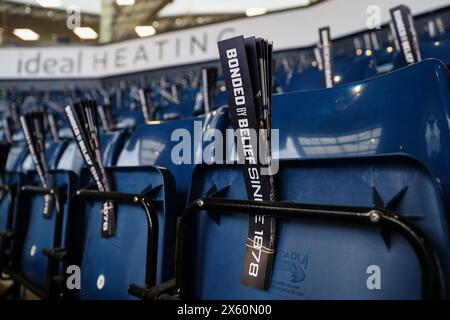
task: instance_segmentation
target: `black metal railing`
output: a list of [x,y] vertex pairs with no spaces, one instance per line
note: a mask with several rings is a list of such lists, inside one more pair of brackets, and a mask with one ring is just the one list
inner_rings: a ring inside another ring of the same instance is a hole
[[77,191],[74,197],[74,201],[78,198],[87,198],[98,201],[112,201],[118,203],[127,203],[141,206],[145,213],[147,218],[148,226],[147,253],[146,256],[146,277],[145,284],[142,286],[135,284],[130,284],[129,290],[130,294],[135,295],[140,290],[137,288],[146,288],[155,286],[156,282],[158,248],[158,235],[159,231],[158,226],[158,219],[155,207],[151,200],[141,194],[133,194],[110,191],[108,192],[102,192],[95,190],[89,190],[83,189]]
[[249,215],[253,214],[272,216],[276,218],[290,218],[314,220],[321,223],[336,222],[341,223],[346,222],[366,226],[371,226],[400,233],[407,240],[414,250],[418,258],[421,268],[422,294],[424,299],[443,299],[445,295],[443,276],[438,257],[431,243],[423,232],[412,222],[396,212],[381,208],[315,205],[275,202],[265,202],[242,200],[235,200],[210,197],[196,200],[185,211],[179,223],[179,229],[177,237],[176,268],[175,279],[154,288],[149,288],[145,291],[141,292],[141,296],[147,299],[161,299],[162,295],[167,296],[168,291],[173,296],[184,298],[185,283],[185,261],[187,254],[185,250],[185,235],[188,231],[187,226],[190,219],[200,212],[212,211],[222,214],[229,214],[233,213]]
[[[11,270],[11,276],[14,281],[30,290],[43,299],[54,299],[58,297],[58,291],[55,287],[54,279],[59,273],[59,262],[52,257],[46,254],[48,249],[42,249],[43,255],[47,255],[48,259],[48,263],[46,273],[46,283],[45,288],[40,288],[29,281],[20,273],[20,268],[17,264],[20,259],[19,257],[20,253],[18,248],[13,248],[13,254],[18,256],[14,258]],[[47,188],[29,185],[25,185],[20,188],[20,197],[30,194],[35,194],[44,196],[49,195],[53,196],[55,200],[59,202],[59,204],[55,206],[56,215],[55,216],[55,222],[53,238],[53,246],[56,247],[61,243],[62,236],[63,210],[63,203],[67,203],[67,192],[52,188]]]

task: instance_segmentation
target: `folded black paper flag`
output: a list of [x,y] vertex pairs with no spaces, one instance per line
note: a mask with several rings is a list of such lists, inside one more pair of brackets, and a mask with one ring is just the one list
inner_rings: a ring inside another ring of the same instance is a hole
[[[97,107],[95,102],[91,100],[84,100],[79,103],[68,105],[64,109],[75,140],[88,170],[96,185],[100,192],[111,191],[111,187],[102,161],[100,146],[99,131],[99,122],[97,112]],[[115,208],[112,202],[108,202],[103,203],[102,212],[102,225],[101,236],[108,237],[115,235],[116,229],[116,223]]]
[[[225,82],[228,94],[230,118],[233,127],[237,132],[238,146],[237,144],[238,156],[243,167],[248,198],[257,201],[275,201],[275,194],[273,176],[269,174],[271,155],[270,146],[272,79],[272,44],[263,39],[244,38],[240,36],[218,42],[219,51]],[[264,215],[249,216],[249,227],[243,273],[241,283],[258,289],[265,290],[269,288],[271,281],[275,239],[275,219]]]
[[217,68],[214,67],[202,68],[202,89],[203,93],[204,111],[205,114],[213,110],[214,106],[214,101],[215,93],[217,78]]
[[139,98],[142,111],[145,121],[148,122],[152,120],[153,104],[152,105],[151,92],[151,88],[147,87],[149,88],[141,88],[138,90],[139,94]]
[[[21,116],[20,117],[20,122],[33,164],[43,187],[44,188],[50,188],[48,169],[46,158],[45,141],[44,118],[44,112],[30,112]],[[47,193],[44,197],[43,217],[50,218],[53,210],[53,200],[57,198]],[[59,202],[56,200],[57,210],[59,210]]]
[[324,27],[319,29],[319,40],[320,38],[319,46],[319,50],[321,57],[322,66],[322,70],[324,78],[324,83],[326,88],[332,88],[334,85],[334,69],[332,43],[330,29],[330,27]]
[[401,52],[405,63],[409,65],[410,64],[416,63],[421,61],[421,56],[417,34],[415,28],[412,14],[410,8],[404,5],[400,5],[390,10],[391,18],[392,20],[390,26],[395,38],[395,43],[397,50]]

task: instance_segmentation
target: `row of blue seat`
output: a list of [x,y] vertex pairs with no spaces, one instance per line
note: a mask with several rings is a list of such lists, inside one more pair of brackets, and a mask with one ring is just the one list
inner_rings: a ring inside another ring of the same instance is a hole
[[[261,291],[240,284],[247,232],[248,219],[245,215],[248,204],[233,201],[246,199],[244,178],[239,165],[175,163],[171,154],[179,141],[172,141],[172,133],[181,127],[193,134],[197,126],[204,136],[212,135],[211,128],[223,132],[229,127],[227,107],[220,108],[200,117],[141,124],[133,130],[125,129],[102,135],[104,158],[115,193],[107,195],[92,191],[92,182],[84,169],[75,144],[69,140],[48,143],[47,150],[53,184],[64,209],[47,220],[42,215],[43,199],[36,174],[23,164],[27,154],[24,143],[18,140],[11,149],[5,171],[4,184],[10,187],[1,194],[0,206],[4,270],[9,272],[14,279],[44,297],[56,297],[64,286],[67,266],[78,265],[81,269],[81,290],[62,290],[65,298],[97,299],[127,299],[135,297],[128,292],[131,283],[143,288],[157,284],[176,287],[183,298],[216,299],[414,299],[425,297],[443,297],[442,290],[449,291],[450,279],[448,213],[450,189],[448,116],[450,99],[448,69],[438,59],[425,61],[381,76],[328,89],[275,95],[273,101],[273,128],[279,129],[279,147],[280,170],[276,177],[278,206],[285,209],[296,204],[321,206],[322,210],[364,210],[380,215],[369,224],[338,218],[334,220],[288,215],[278,218],[276,253],[271,290]],[[105,196],[117,201],[117,235],[102,239],[100,208]],[[381,290],[368,284],[369,272],[375,268],[381,272]],[[190,144],[192,157],[202,151],[209,141],[204,138],[202,144]],[[176,232],[176,219],[186,208],[181,229]],[[137,296],[146,290],[131,291]],[[175,275],[177,283],[169,282]]]
[[[145,80],[147,76],[142,75],[126,80],[105,81],[103,87],[93,90],[67,90],[59,91],[51,90],[47,92],[34,90],[22,92],[10,91],[4,99],[18,102],[26,108],[36,104],[53,105],[64,105],[71,98],[92,97],[101,105],[105,104],[105,94],[113,110],[117,113],[131,109],[139,109],[140,102],[137,92],[139,87],[147,87],[152,89],[152,116],[154,120],[164,120],[185,118],[205,112],[201,97],[202,92],[201,83],[200,68],[193,73],[192,68],[172,79],[166,79],[165,73],[161,75],[161,81],[155,81],[152,73],[148,74],[149,79]],[[335,73],[334,81],[336,86],[370,78],[405,66],[404,62],[395,48],[394,41],[386,39],[379,44],[378,49],[364,45],[360,48],[343,53],[339,48],[348,43],[343,40],[337,40],[337,49],[334,57]],[[314,47],[305,49],[275,54],[274,92],[285,93],[310,90],[324,88],[324,83],[322,73],[319,69],[319,64],[314,54]],[[432,37],[421,34],[420,46],[423,58],[436,58],[442,60],[446,64],[450,63],[450,32],[445,31]],[[213,108],[218,108],[226,104],[226,95],[223,77],[219,74]],[[176,96],[171,93],[175,87],[178,92]],[[358,39],[364,36],[357,34],[352,39]],[[377,32],[384,34],[388,33],[384,29]]]

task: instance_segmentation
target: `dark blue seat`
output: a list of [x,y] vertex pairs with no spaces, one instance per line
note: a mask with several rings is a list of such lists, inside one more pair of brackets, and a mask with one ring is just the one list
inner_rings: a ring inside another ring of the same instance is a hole
[[[149,236],[148,218],[143,209],[135,204],[117,203],[117,234],[110,238],[102,238],[100,234],[101,219],[100,208],[102,202],[84,198],[76,208],[70,220],[66,245],[70,256],[66,265],[75,264],[80,265],[82,273],[81,290],[73,293],[79,299],[130,299],[134,297],[127,292],[130,284],[144,285],[152,281],[146,273],[148,268],[147,264],[156,259],[148,256]],[[174,178],[168,169],[173,169],[178,165],[171,161],[171,148],[176,142],[170,142],[171,133],[175,128],[194,126],[193,118],[184,121],[153,122],[153,124],[143,124],[137,127],[127,141],[114,167],[106,168],[111,179],[112,190],[124,194],[146,195],[155,206],[158,219],[158,249],[156,283],[160,283],[173,277],[173,261],[175,236],[176,206],[186,202],[189,176],[192,172],[193,165],[178,166],[175,174],[182,173],[177,180],[177,188],[181,188],[178,182],[182,181],[182,191],[176,191]],[[90,184],[87,174],[84,170],[81,176],[80,188],[89,188]],[[198,117],[201,131],[204,119]],[[178,198],[179,193],[184,195],[183,199]],[[97,281],[104,284],[99,286]]]
[[373,54],[377,63],[377,66],[381,66],[385,65],[392,64],[396,53],[393,51],[393,47],[390,47],[391,52],[387,51],[387,48],[383,48],[385,47],[382,48],[378,50],[374,50]]
[[[53,277],[64,275],[60,261],[50,259],[44,254],[43,249],[61,248],[65,234],[65,229],[70,203],[66,200],[71,198],[77,187],[77,177],[71,171],[51,170],[49,174],[53,189],[61,194],[59,200],[61,205],[59,213],[54,203],[51,217],[43,217],[44,199],[43,194],[23,189],[18,195],[18,202],[14,216],[14,228],[15,232],[11,272],[13,279],[20,283],[42,298],[49,298],[54,289]],[[29,172],[25,180],[26,188],[33,186],[40,187],[40,181],[34,172]]]
[[[274,96],[273,128],[280,128],[279,156],[282,160],[276,180],[277,201],[325,205],[376,207],[382,206],[399,213],[410,220],[426,234],[439,256],[447,293],[450,288],[450,259],[447,210],[450,197],[449,144],[448,113],[450,109],[450,98],[447,68],[438,60],[428,60],[383,76],[330,89]],[[248,216],[223,214],[209,211],[209,215],[199,214],[187,233],[187,246],[184,250],[191,258],[184,268],[187,297],[213,299],[414,299],[422,298],[421,266],[413,248],[401,235],[394,232],[384,238],[377,229],[346,223],[330,223],[287,218],[279,220],[277,235],[277,250],[271,291],[265,292],[246,287],[240,284],[248,226]],[[210,195],[234,199],[246,199],[246,193],[241,169],[231,166],[202,166],[195,169],[189,202]],[[369,290],[367,283],[371,266],[381,269],[382,290]]]
[[10,148],[7,160],[5,167],[5,170],[11,172],[18,172],[22,170],[22,166],[23,162],[27,156],[28,154],[28,150],[25,142],[23,141],[18,141]]
[[178,103],[174,102],[171,102],[166,105],[162,106],[156,111],[155,116],[155,120],[168,120],[189,118],[194,115],[194,109],[197,91],[199,90],[191,88],[186,88],[181,91],[180,100]]
[[9,268],[10,254],[6,252],[10,250],[11,241],[13,234],[13,227],[14,211],[18,204],[17,192],[19,191],[24,179],[23,174],[19,172],[4,172],[3,179],[4,186],[0,192],[0,264],[0,270],[4,271]]
[[181,119],[188,118],[193,116],[194,102],[192,101],[188,101],[181,103],[171,103],[167,105],[162,107],[155,115],[155,120],[176,120]]
[[219,90],[216,94],[214,101],[214,107],[219,108],[223,106],[228,105],[227,95],[226,91],[220,91],[220,88]]
[[[44,255],[43,250],[61,247],[65,239],[67,218],[70,207],[70,200],[79,184],[79,175],[84,164],[78,149],[74,142],[70,143],[64,139],[60,142],[47,142],[46,153],[51,174],[52,188],[65,194],[60,198],[61,204],[61,209],[58,213],[55,206],[52,216],[48,218],[43,216],[44,195],[41,193],[23,189],[18,195],[19,199],[14,215],[14,229],[17,234],[13,252],[12,274],[15,280],[29,288],[41,297],[47,297],[54,293],[53,284],[49,278],[51,276],[61,276],[61,263],[52,259],[50,263],[48,257]],[[125,131],[119,131],[112,134],[101,134],[101,143],[104,150],[104,161],[106,165],[116,160],[118,153],[125,138]],[[29,156],[29,163],[25,160],[22,166],[24,170],[28,170],[23,182],[26,188],[30,186],[39,187],[40,183]]]
[[446,118],[450,109],[450,94],[447,77],[447,68],[438,60],[430,59],[385,75],[357,83],[345,85],[328,90],[280,95],[274,95],[273,120],[273,128],[280,128],[280,141],[279,152],[281,159],[310,158],[328,158],[362,156],[384,154],[408,154],[422,163],[431,172],[442,187],[445,195],[450,195],[450,173],[446,168],[449,157],[445,142],[449,139]]
[[[420,42],[420,48],[422,59],[438,59],[446,64],[450,64],[450,39],[447,37],[439,37],[431,38],[427,37],[427,39]],[[406,66],[406,62],[401,54],[398,53],[394,55],[394,69],[398,69]]]
[[126,111],[116,112],[115,118],[116,124],[116,128],[119,129],[124,129],[131,128],[131,129],[143,123],[144,122],[144,118],[142,113],[140,109],[136,111]]
[[[151,245],[149,235],[149,217],[141,206],[131,203],[116,202],[117,222],[115,235],[107,238],[101,237],[101,201],[96,201],[90,198],[77,201],[70,219],[66,247],[69,253],[67,265],[75,264],[81,267],[81,289],[72,293],[79,299],[130,299],[134,297],[128,293],[128,287],[132,284],[142,285],[160,283],[173,277],[175,231],[176,225],[176,215],[174,211],[174,185],[172,176],[166,170],[148,166],[144,167],[117,167],[106,169],[111,181],[112,189],[123,194],[134,194],[146,196],[151,202],[158,220],[151,223],[157,226],[158,235],[157,240],[158,249],[157,256],[150,256],[149,249]],[[156,279],[151,279],[149,264],[155,262],[156,258]]]
[[305,91],[319,89],[324,87],[323,73],[319,69],[315,68],[310,68],[300,73],[294,73],[290,78],[289,75],[286,79],[286,84],[282,88],[282,92],[286,93],[290,92],[299,91]]
[[[21,189],[16,191],[17,198],[13,216],[11,223],[14,234],[13,251],[11,271],[14,273],[16,280],[28,286],[40,296],[46,296],[47,284],[47,275],[48,265],[47,257],[42,254],[42,249],[56,247],[60,246],[60,235],[57,234],[61,228],[64,214],[64,210],[58,213],[54,209],[51,218],[43,218],[43,198],[42,194],[30,193]],[[67,145],[67,141],[63,140],[56,142],[46,142],[46,153],[53,189],[65,192],[67,196],[71,194],[68,192],[76,186],[76,180],[74,175],[67,172],[53,171],[56,167],[60,157]],[[40,186],[40,182],[35,171],[31,158],[28,154],[22,162],[20,169],[23,173],[23,177],[21,180],[21,188],[25,186]]]
[[[278,219],[276,253],[271,289],[267,293],[240,284],[248,229],[248,215],[225,214],[215,211],[208,214],[199,213],[193,224],[188,227],[184,251],[187,257],[184,267],[186,285],[185,297],[199,299],[418,299],[422,297],[421,268],[414,250],[402,235],[394,232],[389,235],[389,243],[385,242],[378,228],[357,225],[346,222],[313,221],[291,218]],[[404,157],[375,157],[369,158],[338,160],[333,159],[321,161],[307,160],[294,160],[282,161],[277,180],[277,197],[279,201],[309,204],[375,207],[373,195],[375,189],[387,203],[404,192],[400,200],[389,208],[415,221],[432,239],[442,254],[447,254],[449,240],[444,208],[439,188],[426,170],[414,160]],[[191,201],[206,196],[213,191],[221,193],[221,197],[232,199],[245,199],[246,190],[241,169],[233,166],[198,166],[193,179],[198,183],[192,187]],[[367,283],[371,266],[377,266],[381,271],[382,290],[369,290]],[[220,279],[215,278],[220,273]]]
[[[68,140],[62,140],[57,142],[53,141],[46,142],[46,149],[48,168],[51,169],[56,169],[61,156],[64,152],[68,144]],[[32,161],[31,157],[28,153],[22,164],[21,170],[25,172],[25,171],[34,170],[34,165]]]
[[[334,69],[335,67],[335,85],[339,85],[367,79],[376,75],[377,76],[375,60],[371,57],[360,57],[356,58],[346,58],[336,59]],[[286,82],[283,87],[283,92],[304,91],[323,88],[324,86],[323,74],[318,68],[310,68],[300,73],[294,73],[292,78],[287,78]]]
[[432,41],[425,41],[421,42],[420,46],[423,59],[424,58],[434,58],[439,59],[448,65],[450,62],[450,38],[443,38],[441,39],[436,39]]
[[8,155],[6,161],[3,176],[3,187],[8,189],[3,189],[0,193],[0,232],[6,233],[10,233],[9,235],[5,234],[0,237],[0,268],[2,269],[8,267],[9,257],[6,256],[6,251],[10,250],[11,239],[13,228],[13,222],[14,212],[18,199],[16,196],[23,182],[22,164],[28,153],[27,147],[24,141],[18,140],[9,148]]
[[[117,166],[147,166],[151,165],[163,167],[172,173],[176,180],[176,200],[178,210],[182,210],[185,206],[189,187],[191,183],[192,174],[196,155],[202,157],[202,148],[209,142],[201,142],[202,136],[207,128],[223,128],[227,123],[227,114],[224,108],[220,108],[206,115],[193,118],[162,122],[156,121],[149,124],[142,125],[135,129],[123,149],[117,161]],[[190,147],[189,163],[180,163],[172,160],[172,153],[173,149],[176,145],[180,145],[181,140],[187,142]],[[172,135],[178,129],[183,131],[182,133],[190,136],[174,136],[172,142]],[[200,139],[200,144],[194,144],[194,137],[195,133]],[[205,141],[209,137],[205,137]]]
[[[103,151],[103,161],[106,166],[110,166],[115,165],[119,155],[126,140],[128,135],[128,130],[121,130],[108,134],[104,133],[100,135],[101,148]],[[83,167],[85,166],[77,145],[74,141],[70,141],[59,158],[56,169],[71,171],[78,175],[80,174]]]

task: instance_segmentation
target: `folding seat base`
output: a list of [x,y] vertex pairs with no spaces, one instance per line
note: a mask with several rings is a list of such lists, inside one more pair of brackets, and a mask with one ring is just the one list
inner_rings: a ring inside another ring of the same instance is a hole
[[130,288],[135,295],[147,300],[184,298],[185,290],[185,284],[184,279],[190,275],[186,274],[185,261],[190,257],[190,253],[185,251],[185,233],[189,232],[189,222],[196,215],[205,210],[224,213],[229,212],[250,215],[254,214],[271,216],[277,218],[291,218],[317,220],[323,223],[332,222],[347,222],[361,225],[377,227],[391,231],[396,231],[403,235],[413,248],[419,260],[422,273],[422,289],[424,299],[443,299],[445,295],[444,283],[439,260],[434,249],[424,233],[410,221],[399,214],[385,209],[373,208],[297,204],[287,203],[224,199],[212,198],[202,198],[194,202],[185,212],[180,222],[177,246],[177,270],[175,278],[158,286],[150,288],[140,288],[136,287]]
[[[144,210],[148,220],[148,231],[147,254],[146,279],[146,286],[153,286],[156,282],[157,261],[158,243],[158,218],[153,203],[146,197],[141,194],[131,194],[111,191],[107,192],[102,192],[95,190],[82,189],[77,191],[74,200],[83,198],[96,200],[99,201],[113,201],[116,203],[131,203],[140,206]],[[130,284],[130,287],[138,287],[138,284]]]
[[[173,277],[176,215],[172,208],[174,202],[171,198],[174,193],[173,177],[164,169],[150,166],[146,167],[120,167],[106,168],[111,181],[112,191],[102,191],[92,190],[89,176],[82,174],[81,184],[85,189],[78,190],[72,199],[68,222],[65,246],[67,257],[64,262],[64,267],[75,265],[79,266],[81,273],[80,281],[81,289],[64,291],[64,298],[71,299],[137,299],[129,291],[129,287],[151,287]],[[103,228],[102,207],[103,202],[114,202],[115,214],[115,233],[107,236],[102,233]]]
[[[72,172],[56,170],[50,172],[54,188],[44,188],[36,185],[36,175],[29,175],[29,184],[21,186],[18,196],[19,202],[15,215],[14,228],[15,235],[12,246],[10,274],[13,281],[31,291],[42,299],[59,299],[59,287],[58,276],[62,274],[61,261],[45,253],[49,247],[59,246],[64,235],[65,216],[68,206],[68,201],[71,197],[72,191],[75,185],[76,178]],[[54,200],[50,216],[43,216],[44,198],[48,195],[52,196]]]

